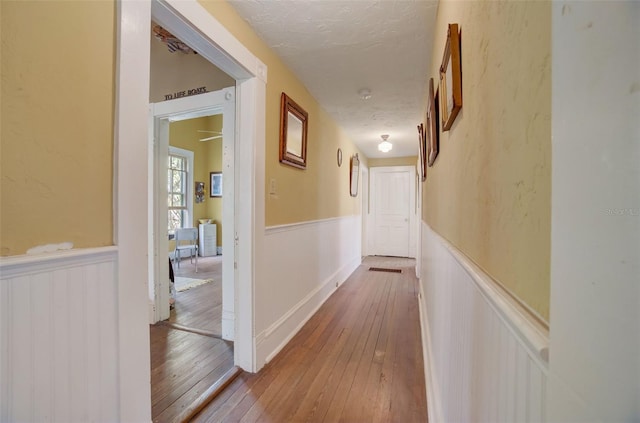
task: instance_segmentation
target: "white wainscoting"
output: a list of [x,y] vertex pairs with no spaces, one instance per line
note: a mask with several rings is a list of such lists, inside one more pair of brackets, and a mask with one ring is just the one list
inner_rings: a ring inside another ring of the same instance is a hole
[[263,299],[256,311],[256,360],[259,368],[272,359],[301,328],[335,290],[345,281],[361,262],[361,219],[359,215],[286,225],[269,227],[265,230],[263,274],[256,288],[256,296]]
[[422,227],[422,259],[420,291],[420,309],[427,387],[429,422],[545,422],[548,349],[548,330],[465,256],[423,222]]
[[118,390],[118,335],[116,266],[117,254],[116,246],[39,255],[2,258],[0,264],[0,422],[35,421],[74,422],[95,421],[117,421],[119,417]]

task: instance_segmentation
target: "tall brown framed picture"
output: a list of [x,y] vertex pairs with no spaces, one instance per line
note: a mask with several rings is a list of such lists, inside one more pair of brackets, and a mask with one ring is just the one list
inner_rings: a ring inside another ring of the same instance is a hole
[[302,169],[306,169],[307,159],[307,134],[308,114],[304,109],[283,92],[281,95],[281,112],[279,160],[281,163]]
[[458,24],[449,24],[447,38],[440,71],[440,94],[442,127],[443,131],[448,131],[451,127],[462,106],[462,84],[460,44],[460,40]]
[[427,163],[426,138],[426,131],[422,123],[417,126],[418,131],[419,151],[419,171],[420,179],[423,183],[426,179]]
[[429,102],[427,108],[427,126],[426,130],[427,134],[428,146],[427,150],[428,154],[428,166],[431,167],[434,163],[439,151],[439,137],[438,122],[439,118],[438,103],[438,91],[434,92],[434,80],[432,77],[429,82]]

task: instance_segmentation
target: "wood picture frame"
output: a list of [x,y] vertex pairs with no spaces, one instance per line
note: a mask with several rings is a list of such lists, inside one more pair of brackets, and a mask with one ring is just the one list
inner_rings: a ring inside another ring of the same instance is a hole
[[426,129],[428,142],[428,146],[427,150],[428,154],[428,166],[432,168],[439,151],[439,130],[438,126],[439,116],[438,104],[439,100],[439,93],[437,89],[434,95],[434,80],[432,77],[429,82],[429,102],[427,108],[427,127]]
[[210,197],[222,197],[223,189],[223,185],[222,172],[210,172]]
[[419,153],[419,173],[420,181],[424,182],[426,180],[427,164],[426,138],[426,132],[423,123],[417,126],[418,131]]
[[307,138],[308,116],[307,112],[299,105],[283,92],[281,95],[281,111],[280,134],[279,162],[301,169],[306,169],[307,161]]
[[440,110],[443,131],[448,131],[452,125],[462,107],[462,93],[461,52],[460,38],[458,24],[449,24],[446,43],[440,70],[440,101],[441,105]]

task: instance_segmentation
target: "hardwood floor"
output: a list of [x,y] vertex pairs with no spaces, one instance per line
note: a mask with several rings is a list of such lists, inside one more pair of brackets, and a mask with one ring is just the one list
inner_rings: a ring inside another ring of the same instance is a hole
[[152,414],[154,422],[171,422],[194,402],[206,390],[227,372],[234,367],[232,343],[219,339],[174,329],[161,324],[151,325],[151,360]]
[[189,258],[184,259],[182,260],[179,268],[174,265],[174,272],[176,276],[180,276],[192,278],[221,280],[222,274],[222,255],[217,256],[201,257],[198,258],[198,272],[195,272],[195,264],[190,262]]
[[154,422],[166,422],[181,421],[184,416],[188,416],[195,403],[203,400],[213,386],[219,385],[224,377],[230,377],[234,368],[233,355],[233,343],[216,338],[170,327],[166,322],[178,324],[192,330],[217,334],[221,334],[221,256],[198,259],[198,274],[188,260],[183,260],[180,269],[174,269],[176,276],[215,280],[210,283],[177,293],[175,306],[168,321],[159,323],[150,327],[151,343],[151,360],[152,416]]
[[183,260],[180,268],[174,267],[175,276],[179,276],[200,279],[213,279],[213,282],[189,289],[185,291],[176,293],[176,301],[168,321],[186,327],[201,330],[219,336],[221,335],[222,300],[222,256],[200,257],[198,263],[198,273],[195,272],[195,266],[187,259]]
[[[319,310],[277,356],[257,374],[242,374],[196,416],[193,421],[200,422],[427,422],[427,413],[417,295],[418,289],[413,260],[369,257]],[[402,268],[402,273],[373,272],[368,270],[369,266]]]

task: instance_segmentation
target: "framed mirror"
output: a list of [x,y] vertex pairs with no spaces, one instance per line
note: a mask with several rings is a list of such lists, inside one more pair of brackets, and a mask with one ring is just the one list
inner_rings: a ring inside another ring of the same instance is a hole
[[281,112],[279,162],[302,169],[306,168],[307,159],[306,155],[307,151],[307,126],[308,116],[307,112],[283,92],[281,96]]
[[358,154],[351,157],[351,161],[350,168],[351,166],[350,177],[350,194],[352,197],[356,197],[358,193],[359,173],[359,159]]

